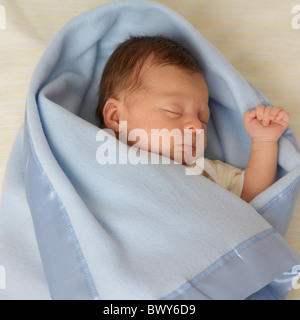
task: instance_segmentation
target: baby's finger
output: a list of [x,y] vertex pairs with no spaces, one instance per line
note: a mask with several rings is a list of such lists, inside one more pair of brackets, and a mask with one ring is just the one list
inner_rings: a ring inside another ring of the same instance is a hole
[[256,116],[258,120],[262,121],[263,119],[264,111],[265,107],[262,105],[258,105],[256,108]]
[[288,123],[290,118],[290,116],[288,112],[283,110],[279,112],[275,119],[277,121],[285,121],[283,122]]
[[256,111],[254,110],[249,110],[251,111],[247,111],[244,113],[244,117],[252,119],[256,117]]
[[270,115],[272,108],[271,106],[267,106],[266,108],[265,106],[263,117],[262,123],[264,126],[268,126],[270,122],[271,118],[270,120]]
[[283,127],[283,128],[287,128],[288,124],[286,121],[282,120],[274,120],[273,123],[274,123]]
[[272,120],[276,118],[276,117],[283,109],[280,107],[274,107],[273,109],[272,107],[271,115],[270,115],[272,119]]

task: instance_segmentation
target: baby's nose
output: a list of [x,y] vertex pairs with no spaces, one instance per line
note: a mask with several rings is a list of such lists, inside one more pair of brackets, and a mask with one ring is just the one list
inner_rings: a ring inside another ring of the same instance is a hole
[[185,125],[185,129],[189,129],[193,131],[194,132],[196,132],[197,129],[203,129],[203,127],[202,123],[199,119],[195,118],[196,119],[190,119]]

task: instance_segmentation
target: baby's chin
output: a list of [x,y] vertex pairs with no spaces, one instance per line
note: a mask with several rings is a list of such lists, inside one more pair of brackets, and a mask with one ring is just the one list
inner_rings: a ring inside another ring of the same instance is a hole
[[179,163],[183,165],[190,165],[195,163],[197,159],[198,159],[202,156],[201,155],[197,156],[188,155],[184,153],[180,154],[182,155],[176,155],[171,159],[178,163]]
[[177,163],[185,165],[187,164],[189,165],[195,163],[197,159],[204,155],[204,151],[206,146],[206,139],[199,141],[196,145],[190,141],[180,144],[172,145],[172,142],[168,143],[162,147],[161,142],[154,144],[150,144],[146,141],[139,140],[138,142],[133,142],[127,141],[128,145],[134,146],[134,147],[145,150],[149,152],[158,154],[166,158],[169,158]]
[[197,148],[196,148],[189,146],[179,146],[175,147],[172,151],[171,158],[175,161],[181,164],[186,165],[190,165],[196,162],[197,159],[204,155],[204,149],[203,145]]
[[184,151],[175,149],[175,150],[172,151],[171,154],[162,152],[161,155],[162,155],[169,158],[177,163],[184,165],[190,165],[195,163],[197,159],[199,159],[204,154],[202,150],[202,152],[192,152],[192,150]]

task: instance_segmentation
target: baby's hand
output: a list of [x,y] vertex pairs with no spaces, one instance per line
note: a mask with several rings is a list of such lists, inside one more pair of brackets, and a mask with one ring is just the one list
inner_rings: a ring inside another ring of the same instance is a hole
[[277,141],[286,129],[287,128],[290,117],[289,113],[285,111],[280,107],[274,107],[268,106],[258,105],[255,110],[245,112],[244,117],[244,125],[246,130],[252,139],[263,141]]

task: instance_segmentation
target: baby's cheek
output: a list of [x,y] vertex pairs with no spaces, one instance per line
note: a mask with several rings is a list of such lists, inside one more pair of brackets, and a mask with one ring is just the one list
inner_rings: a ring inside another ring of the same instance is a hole
[[146,131],[142,129],[136,128],[137,129],[132,129],[128,134],[128,143],[129,145],[133,145],[138,148],[145,150],[151,151],[150,142],[149,144],[150,138],[149,139],[148,134]]

